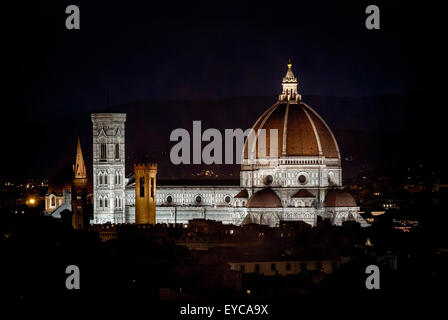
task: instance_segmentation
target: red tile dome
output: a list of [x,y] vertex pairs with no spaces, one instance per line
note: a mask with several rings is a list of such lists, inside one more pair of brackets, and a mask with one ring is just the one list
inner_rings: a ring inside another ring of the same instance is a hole
[[[301,101],[294,102],[284,101],[279,101],[265,112],[255,123],[253,127],[256,134],[259,129],[266,129],[266,156],[272,155],[271,150],[269,129],[278,129],[277,155],[280,156],[324,156],[327,158],[340,158],[339,149],[335,137],[328,126],[320,116],[309,106]],[[254,152],[254,158],[259,158],[258,142],[256,142],[257,146],[253,142],[249,151]],[[248,143],[246,143],[244,150],[244,159],[248,159]]]
[[329,192],[326,197],[324,203],[325,207],[357,207],[356,201],[354,199],[349,193],[340,189],[334,189]]
[[249,202],[248,200],[247,207],[250,208],[281,208],[283,207],[280,199],[276,193],[272,190],[268,188],[266,188],[258,191],[250,197]]

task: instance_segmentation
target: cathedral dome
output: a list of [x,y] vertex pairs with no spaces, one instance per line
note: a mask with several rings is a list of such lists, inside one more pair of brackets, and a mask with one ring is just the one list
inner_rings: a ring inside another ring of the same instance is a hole
[[[327,158],[339,158],[339,151],[338,146],[333,134],[330,129],[324,121],[313,109],[303,102],[289,103],[279,102],[267,110],[256,122],[253,127],[254,132],[257,133],[259,129],[266,129],[266,155],[272,155],[271,149],[269,129],[278,129],[277,156],[324,156]],[[254,158],[258,158],[260,149],[253,146],[251,151],[254,152]],[[244,152],[244,158],[248,160],[248,144],[246,144]]]
[[[331,130],[322,118],[309,106],[301,100],[301,96],[297,92],[297,80],[293,74],[291,68],[291,63],[289,63],[287,73],[283,80],[283,92],[279,97],[279,101],[264,112],[261,116],[255,123],[252,128],[256,135],[260,129],[266,129],[266,150],[258,145],[258,141],[250,146],[247,142],[244,149],[244,159],[248,159],[250,154],[252,159],[261,158],[275,155],[275,151],[271,150],[270,135],[270,129],[276,129],[278,133],[277,151],[276,155],[280,157],[323,156],[327,158],[340,158],[339,149],[335,138]],[[259,155],[260,149],[266,151]],[[275,147],[274,143],[271,147]]]
[[327,195],[324,203],[325,207],[357,207],[356,201],[354,199],[349,193],[344,191],[340,189],[335,189],[330,191]]
[[256,193],[251,196],[247,204],[248,209],[249,208],[282,208],[281,200],[280,199],[276,193],[273,190],[266,188],[256,192]]

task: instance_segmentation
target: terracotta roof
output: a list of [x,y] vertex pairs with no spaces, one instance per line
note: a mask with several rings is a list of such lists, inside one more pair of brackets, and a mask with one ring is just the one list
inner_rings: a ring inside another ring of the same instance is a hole
[[357,206],[356,202],[352,196],[348,193],[340,189],[335,189],[330,191],[327,195],[324,203],[325,207],[355,207]]
[[[269,129],[278,129],[278,156],[317,156],[320,154],[329,158],[339,158],[339,151],[338,146],[333,134],[330,129],[321,117],[309,106],[303,102],[294,103],[284,102],[278,102],[268,109],[256,122],[253,127],[256,133],[260,129],[266,129],[266,155],[271,155]],[[244,158],[248,158],[247,142],[244,149]],[[257,151],[256,156],[260,156],[258,148],[258,142],[256,142]],[[250,150],[254,150],[253,144]]]
[[246,189],[241,190],[236,196],[233,197],[236,198],[247,198],[249,197],[248,193]]
[[252,195],[247,204],[248,209],[249,208],[282,208],[281,200],[280,199],[276,193],[272,190],[268,188],[266,188],[256,192],[256,193]]
[[315,196],[309,192],[309,191],[305,189],[302,189],[297,192],[297,193],[292,196],[292,198],[314,198]]

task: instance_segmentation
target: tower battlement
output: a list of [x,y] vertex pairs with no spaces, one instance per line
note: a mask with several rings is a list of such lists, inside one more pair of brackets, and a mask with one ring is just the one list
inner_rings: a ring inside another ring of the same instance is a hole
[[157,163],[149,163],[143,162],[143,163],[134,163],[135,187],[135,218],[136,224],[156,224],[156,187]]
[[144,162],[142,163],[135,163],[134,166],[134,170],[157,170],[157,163],[148,163]]

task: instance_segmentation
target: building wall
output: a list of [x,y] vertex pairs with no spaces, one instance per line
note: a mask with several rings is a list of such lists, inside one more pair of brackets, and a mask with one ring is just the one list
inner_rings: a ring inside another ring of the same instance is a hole
[[[187,224],[189,220],[196,219],[207,219],[219,221],[225,224],[241,225],[247,223],[256,223],[268,225],[272,227],[277,226],[280,221],[303,221],[313,226],[316,224],[318,215],[323,216],[326,210],[322,209],[317,209],[313,207],[295,208],[256,208],[236,207],[231,205],[227,206],[201,206],[187,205],[169,206],[165,205],[156,207],[156,223],[178,223]],[[135,205],[130,205],[126,207],[126,223],[135,223]]]
[[[364,222],[358,213],[360,207],[346,208],[324,208],[315,202],[320,192],[320,188],[308,189],[316,198],[300,199],[291,197],[301,188],[272,188],[279,196],[284,204],[284,208],[249,208],[241,205],[241,199],[233,198],[242,188],[233,186],[158,186],[157,192],[156,223],[186,223],[190,220],[200,218],[210,219],[229,224],[240,225],[246,223],[256,223],[268,225],[273,227],[279,224],[280,220],[285,221],[303,221],[313,226],[316,225],[318,216],[332,219],[333,223],[341,225],[347,218],[350,212],[357,222]],[[135,187],[127,187],[126,192],[126,223],[135,223]],[[249,188],[249,195],[263,188],[254,188],[254,192]],[[200,204],[195,200],[198,195],[202,198]],[[230,197],[230,203],[226,202],[226,197]],[[166,199],[171,195],[171,203]]]
[[273,276],[277,274],[284,276],[290,274],[297,274],[305,270],[310,271],[319,270],[325,273],[330,273],[341,264],[339,261],[331,260],[314,260],[312,261],[264,261],[242,262],[231,262],[229,263],[231,270],[235,270],[244,273],[257,273],[268,276]]
[[50,194],[45,196],[45,213],[50,213],[57,209],[59,207],[65,203],[64,195],[59,195],[52,193]]
[[331,219],[333,225],[341,226],[343,222],[351,220],[358,222],[362,227],[366,227],[369,225],[362,217],[359,213],[360,209],[359,207],[328,207],[325,212],[326,216]]
[[88,194],[87,189],[88,178],[74,178],[72,184],[72,197],[71,201],[72,207],[72,227],[75,229],[84,229],[89,223],[87,213],[87,198]]
[[[156,205],[161,206],[232,206],[235,202],[234,196],[240,191],[240,187],[228,186],[163,186],[157,185],[156,201]],[[126,204],[131,206],[135,205],[135,190],[134,186],[126,187]],[[200,197],[200,201],[198,204],[197,199],[198,195]]]
[[67,190],[63,190],[63,194],[62,195],[58,195],[53,193],[50,194],[45,196],[45,204],[46,208],[45,213],[50,215],[55,218],[61,218],[60,213],[65,210],[68,209],[66,210],[72,211],[72,207],[71,202],[72,196],[70,190],[66,189]]
[[[291,196],[300,189],[307,189],[316,196],[316,203],[321,205],[325,200],[325,196],[326,192],[329,188],[342,186],[342,171],[339,159],[328,159],[324,157],[285,157],[278,160],[262,163],[260,159],[259,162],[252,165],[248,164],[248,160],[244,160],[240,174],[240,184],[242,188],[247,188],[248,191],[253,188],[257,191],[263,188],[269,187],[275,190],[281,199],[283,206],[295,206],[296,204],[291,202]],[[272,182],[268,183],[267,176],[272,176]],[[300,181],[298,177],[304,177],[304,181]]]

